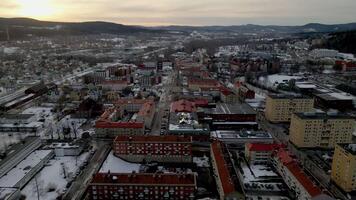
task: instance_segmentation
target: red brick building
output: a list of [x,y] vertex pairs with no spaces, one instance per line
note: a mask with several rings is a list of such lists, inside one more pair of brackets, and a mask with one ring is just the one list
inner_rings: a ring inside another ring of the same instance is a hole
[[144,134],[144,130],[145,126],[144,122],[138,121],[122,121],[118,120],[123,116],[123,112],[121,109],[117,108],[110,108],[105,111],[96,122],[95,126],[96,132],[96,136],[99,137],[110,137],[112,138],[118,135],[128,134],[129,135],[139,135]]
[[90,200],[120,200],[118,199],[137,200],[143,199],[152,200],[185,200],[194,199],[195,195],[194,195],[196,188],[196,178],[194,174],[147,174],[143,173],[121,174],[97,173],[93,178],[88,188],[87,192]]
[[241,100],[250,99],[254,99],[255,97],[255,93],[254,91],[249,89],[245,86],[241,85],[238,90],[239,97]]
[[192,137],[167,135],[165,136],[134,136],[122,135],[116,137],[114,141],[114,154],[119,157],[128,161],[133,162],[180,162],[192,162]]
[[270,161],[273,151],[280,148],[284,148],[284,145],[280,144],[276,144],[256,143],[246,143],[245,146],[245,156],[248,161],[252,164],[266,163]]
[[[308,175],[304,173],[303,169],[301,168],[297,162],[287,150],[281,148],[273,154],[273,158],[272,162],[279,173],[282,177],[289,188],[296,194],[296,198],[299,199],[311,200],[318,197],[322,194],[322,190],[312,180]],[[319,199],[324,199],[323,197]]]
[[210,147],[211,158],[213,169],[215,175],[217,187],[219,194],[221,200],[226,199],[233,199],[240,200],[244,199],[243,195],[239,192],[236,189],[237,183],[238,181],[236,175],[234,177],[232,170],[233,169],[232,165],[229,161],[228,153],[225,148],[224,144],[216,140],[214,141],[213,141]]

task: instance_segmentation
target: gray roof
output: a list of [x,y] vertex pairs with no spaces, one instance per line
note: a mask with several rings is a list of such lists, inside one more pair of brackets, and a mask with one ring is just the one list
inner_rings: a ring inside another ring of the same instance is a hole
[[245,103],[231,104],[222,103],[218,103],[217,105],[216,103],[216,108],[205,108],[203,109],[205,113],[209,114],[254,114],[252,115],[256,114],[256,111],[249,105]]

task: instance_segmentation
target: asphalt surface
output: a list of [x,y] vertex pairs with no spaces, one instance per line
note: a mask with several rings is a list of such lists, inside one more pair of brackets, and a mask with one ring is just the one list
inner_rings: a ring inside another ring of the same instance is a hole
[[[162,89],[163,91],[160,97],[160,100],[157,106],[156,107],[156,111],[153,122],[152,129],[150,134],[155,135],[160,135],[161,133],[161,131],[162,119],[165,113],[165,110],[169,109],[169,106],[171,102],[171,93],[175,78],[175,73],[173,72],[171,73],[170,73],[165,84],[163,84]],[[168,119],[168,115],[166,115],[167,117],[167,121]],[[168,124],[166,127],[168,128]]]
[[83,199],[83,196],[91,179],[94,174],[98,172],[102,164],[105,160],[107,156],[111,149],[111,142],[107,141],[98,141],[92,140],[93,150],[96,150],[90,161],[87,166],[76,179],[68,190],[67,192],[62,199],[67,200],[78,200]]

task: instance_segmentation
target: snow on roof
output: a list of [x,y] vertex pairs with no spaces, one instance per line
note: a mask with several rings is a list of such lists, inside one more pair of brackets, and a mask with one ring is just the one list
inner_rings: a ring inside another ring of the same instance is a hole
[[0,178],[0,187],[15,187],[18,182],[23,178],[25,177],[27,173],[28,173],[43,160],[51,153],[52,153],[52,150],[37,150],[33,152],[23,160],[15,167],[7,173],[7,174]]
[[313,89],[317,87],[316,85],[308,83],[296,83],[296,87],[303,89]]
[[[267,78],[268,84],[271,86],[282,83],[286,83],[290,80],[292,79],[296,79],[297,80],[303,78],[299,76],[291,76],[285,75],[275,74],[273,75],[269,75]],[[262,82],[264,81],[264,79],[262,76],[259,81]]]
[[16,188],[0,188],[0,198],[1,200],[5,200],[15,193],[18,189]]
[[353,96],[346,93],[342,93],[332,92],[334,93],[329,93],[329,95],[337,99],[348,100],[353,100],[354,98]]

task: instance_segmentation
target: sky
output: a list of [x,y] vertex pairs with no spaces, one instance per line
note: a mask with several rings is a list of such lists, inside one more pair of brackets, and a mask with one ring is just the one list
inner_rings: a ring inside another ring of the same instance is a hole
[[83,21],[106,21],[125,24],[136,25],[154,26],[163,25],[192,25],[196,26],[211,25],[234,25],[249,24],[272,25],[301,25],[314,22],[330,24],[356,22],[356,0],[0,0],[0,17],[29,17],[41,20],[62,21],[78,22]]

